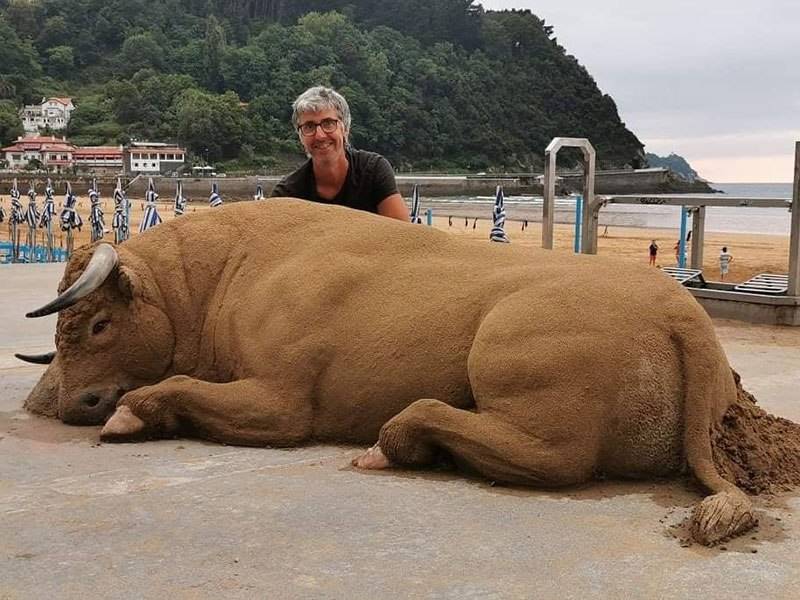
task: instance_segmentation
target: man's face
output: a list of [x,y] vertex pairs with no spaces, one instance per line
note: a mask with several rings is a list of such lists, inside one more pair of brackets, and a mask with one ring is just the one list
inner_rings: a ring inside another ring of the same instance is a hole
[[[306,152],[312,159],[325,161],[337,158],[344,153],[346,134],[343,124],[339,118],[335,109],[327,109],[319,112],[307,112],[302,114],[299,119],[299,134],[301,142]],[[313,124],[319,125],[309,134],[310,129]],[[333,131],[326,131],[323,127],[327,128]],[[305,126],[309,131],[304,131]]]

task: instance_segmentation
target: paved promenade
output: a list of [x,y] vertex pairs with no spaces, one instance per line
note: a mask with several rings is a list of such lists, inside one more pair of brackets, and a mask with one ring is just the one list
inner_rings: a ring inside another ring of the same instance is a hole
[[[797,598],[800,581],[800,492],[756,500],[762,522],[758,530],[721,548],[682,547],[675,529],[701,497],[684,481],[608,482],[562,491],[511,489],[447,473],[394,472],[360,473],[347,467],[357,448],[316,446],[292,450],[243,449],[185,440],[116,445],[98,443],[98,428],[78,428],[24,414],[20,405],[44,368],[17,362],[13,351],[42,352],[51,349],[55,319],[25,320],[23,314],[53,297],[62,265],[0,265],[0,599],[79,598],[273,598],[277,599],[472,598]],[[800,330],[719,321],[717,328],[732,364],[741,372],[744,382],[768,411],[800,421]]]

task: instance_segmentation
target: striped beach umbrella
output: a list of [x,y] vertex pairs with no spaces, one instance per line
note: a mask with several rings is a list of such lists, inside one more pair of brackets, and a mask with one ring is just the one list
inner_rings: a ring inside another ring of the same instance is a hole
[[100,202],[100,196],[97,187],[96,179],[93,179],[91,187],[88,192],[90,199],[90,212],[91,234],[91,241],[94,242],[103,238],[105,226],[103,214]]
[[158,212],[156,204],[158,197],[152,178],[149,178],[148,184],[148,188],[145,195],[145,204],[143,217],[139,227],[139,232],[141,233],[152,227],[157,225],[162,222],[161,218]]
[[54,240],[53,236],[52,223],[55,212],[54,191],[52,187],[52,183],[50,178],[48,178],[45,190],[45,199],[44,204],[38,224],[38,227],[45,232],[46,253],[47,261],[51,263],[54,259]]
[[114,231],[116,244],[120,244],[130,238],[129,219],[129,202],[122,185],[121,178],[118,177],[116,187],[113,194],[114,204],[114,215],[112,221],[112,228]]
[[497,185],[496,196],[493,211],[493,226],[490,232],[490,241],[497,242],[510,243],[510,240],[504,230],[504,227],[506,218],[504,206],[504,198],[502,186]]
[[263,200],[264,198],[263,188],[260,182],[257,182],[255,195],[254,196],[254,200],[258,201],[259,200]]
[[218,186],[217,182],[212,182],[212,188],[211,193],[209,199],[209,204],[211,208],[217,207],[223,204],[223,200],[218,191]]
[[187,200],[184,197],[182,191],[182,181],[178,178],[176,185],[176,191],[174,203],[174,213],[176,217],[183,215],[185,213]]
[[40,218],[40,212],[37,205],[35,187],[34,183],[30,181],[28,195],[29,200],[27,209],[25,213],[25,219],[28,229],[27,237],[28,255],[28,262],[35,262],[36,256],[37,229]]
[[14,178],[12,188],[10,192],[11,206],[11,210],[9,218],[9,226],[12,249],[12,262],[16,262],[20,256],[21,233],[20,228],[21,224],[25,222],[25,215],[20,198],[21,196],[18,188],[17,179]]
[[411,223],[419,224],[423,222],[422,221],[419,215],[420,211],[420,203],[419,188],[418,184],[414,184],[412,191],[412,198],[411,217],[410,219]]
[[67,240],[66,249],[67,257],[71,256],[74,245],[74,229],[80,231],[83,224],[82,219],[76,209],[77,197],[73,194],[70,182],[65,182],[65,197],[62,209],[60,214],[61,230],[66,232]]

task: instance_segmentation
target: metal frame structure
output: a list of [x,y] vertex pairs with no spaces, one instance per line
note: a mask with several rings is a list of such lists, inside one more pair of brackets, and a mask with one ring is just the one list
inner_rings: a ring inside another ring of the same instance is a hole
[[[800,296],[800,141],[795,142],[795,156],[792,198],[759,198],[704,195],[609,195],[595,196],[595,151],[586,138],[554,138],[545,150],[544,196],[542,224],[542,248],[553,249],[553,239],[556,166],[556,156],[561,147],[580,147],[584,156],[584,184],[580,251],[585,254],[597,254],[599,210],[607,204],[670,205],[682,207],[681,227],[685,227],[686,214],[692,215],[691,269],[702,269],[706,206],[737,207],[750,206],[784,208],[791,213],[787,296]],[[685,257],[685,231],[681,231],[679,258]]]
[[[553,249],[556,169],[556,159],[558,151],[564,147],[576,147],[581,149],[583,156],[583,231],[581,239],[581,248],[584,253],[596,254],[597,238],[597,215],[590,210],[595,202],[595,165],[596,153],[588,139],[580,138],[557,137],[552,140],[545,151],[544,191],[542,225],[542,248]],[[594,231],[594,242],[591,241],[590,231]]]

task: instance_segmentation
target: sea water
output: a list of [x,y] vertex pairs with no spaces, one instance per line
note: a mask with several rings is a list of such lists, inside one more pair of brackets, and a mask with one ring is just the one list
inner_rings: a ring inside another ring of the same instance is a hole
[[[790,228],[790,212],[783,208],[739,207],[721,207],[709,206],[706,210],[705,231],[710,232],[720,232],[788,235]],[[602,208],[599,214],[600,226],[628,226],[644,228],[667,228],[678,229],[680,225],[680,206],[612,204]],[[792,183],[721,183],[710,185],[722,194],[709,194],[710,199],[727,196],[747,198],[780,198],[792,200]],[[574,217],[575,197],[558,197],[556,203],[556,222],[568,222]],[[492,197],[454,197],[449,198],[436,198],[436,202],[447,203],[487,204],[487,217],[491,218]],[[505,201],[509,215],[513,216],[513,206],[541,206],[542,197],[506,196]],[[691,228],[691,218],[687,224]]]

